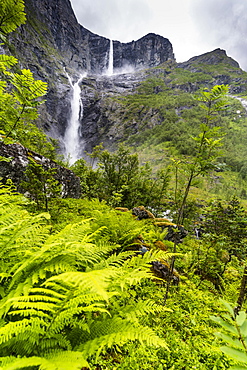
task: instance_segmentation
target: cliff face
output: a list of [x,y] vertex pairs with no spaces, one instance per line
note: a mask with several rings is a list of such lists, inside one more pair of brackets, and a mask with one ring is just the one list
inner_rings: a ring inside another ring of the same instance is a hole
[[147,35],[136,41],[133,41],[129,43],[121,43],[116,40],[113,44],[114,68],[119,69],[124,68],[127,66],[131,66],[138,69],[149,67],[153,67],[157,66],[166,61],[171,60],[175,61],[172,46],[168,39],[164,38],[161,36],[151,33]]
[[[48,38],[53,47],[60,53],[66,66],[74,69],[77,73],[83,70],[95,74],[102,74],[108,66],[110,45],[110,40],[104,37],[94,34],[79,24],[74,14],[69,0],[25,0],[26,10],[28,17],[28,21],[27,25],[23,26],[22,30],[34,28],[34,22],[38,22],[40,26],[38,31],[47,39]],[[158,35],[152,34],[148,34],[139,40],[124,44],[117,41],[113,42],[113,50],[114,68],[122,68],[126,66],[131,66],[135,68],[147,68],[155,66],[169,59],[174,60],[174,56],[172,46],[169,40]]]
[[[71,113],[70,103],[72,94],[72,90],[68,80],[67,72],[75,82],[83,72],[95,76],[100,76],[106,72],[109,62],[110,40],[95,34],[86,29],[78,23],[69,0],[25,0],[25,8],[27,16],[27,23],[19,28],[15,33],[10,35],[11,52],[17,56],[20,61],[22,67],[27,67],[34,73],[35,77],[48,82],[48,92],[46,96],[46,102],[41,111],[40,123],[45,129],[49,136],[59,139],[61,148],[63,144],[63,138]],[[134,70],[154,67],[168,60],[175,61],[172,46],[169,40],[154,34],[148,34],[139,40],[124,44],[117,41],[113,41],[113,56],[115,72],[130,67]],[[90,131],[96,131],[92,127]],[[98,96],[102,95],[98,91]]]
[[[73,90],[68,79],[68,75],[72,78],[73,82],[77,81],[82,73],[87,75],[80,83],[83,111],[80,121],[81,156],[85,150],[90,152],[94,146],[102,142],[108,147],[126,137],[127,133],[131,134],[138,131],[138,122],[133,120],[130,131],[125,129],[124,120],[128,120],[126,111],[112,97],[132,94],[144,79],[148,77],[161,78],[168,88],[178,88],[188,92],[194,92],[200,87],[211,86],[217,84],[231,84],[231,92],[235,93],[247,90],[246,77],[240,69],[237,62],[227,56],[225,51],[220,49],[192,58],[186,62],[177,64],[174,57],[172,46],[169,40],[159,35],[149,34],[136,41],[125,43],[113,40],[113,59],[114,75],[108,77],[106,72],[109,64],[110,40],[95,34],[86,29],[78,23],[69,0],[25,0],[27,19],[27,23],[19,28],[14,34],[10,35],[11,52],[19,58],[22,66],[30,69],[36,77],[48,82],[48,92],[46,96],[46,102],[41,108],[40,123],[49,135],[59,140],[62,152],[64,147],[64,137],[71,114],[71,101]],[[153,125],[160,124],[150,111],[144,122]],[[201,79],[196,79],[196,72]]]

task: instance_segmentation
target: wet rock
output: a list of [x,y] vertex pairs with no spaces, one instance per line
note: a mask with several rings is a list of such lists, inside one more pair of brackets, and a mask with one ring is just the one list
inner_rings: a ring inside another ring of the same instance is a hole
[[64,198],[80,198],[81,192],[80,179],[70,170],[57,164],[57,163],[38,154],[32,151],[31,151],[19,144],[10,144],[6,145],[0,142],[0,156],[5,157],[9,161],[0,161],[0,177],[3,183],[6,183],[8,179],[11,179],[16,186],[18,191],[22,191],[20,184],[25,178],[25,171],[29,163],[29,159],[30,157],[38,163],[42,165],[44,169],[52,168],[56,169],[56,173],[54,177],[62,186],[62,192],[61,196]]
[[153,214],[150,211],[146,210],[144,206],[138,206],[140,207],[136,207],[132,209],[132,214],[138,218],[138,220],[147,219],[153,219],[155,218]]
[[[170,274],[171,274],[170,269],[171,268],[169,264],[170,263],[168,263],[164,261],[163,263],[160,261],[154,261],[150,264],[152,264],[152,270],[155,275],[156,276],[167,281],[168,281]],[[171,276],[171,280],[174,285],[178,285],[180,280],[179,275],[175,269],[174,268]]]

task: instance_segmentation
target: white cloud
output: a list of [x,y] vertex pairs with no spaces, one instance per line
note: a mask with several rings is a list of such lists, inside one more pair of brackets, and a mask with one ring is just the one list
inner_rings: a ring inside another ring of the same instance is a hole
[[71,0],[74,9],[79,22],[91,31],[103,36],[124,42],[136,40],[150,32],[159,34],[167,38],[171,41],[177,61],[184,61],[192,57],[212,50],[218,48],[226,49],[228,55],[234,57],[247,71],[247,57],[246,53],[247,45],[247,3],[243,0],[93,0]]

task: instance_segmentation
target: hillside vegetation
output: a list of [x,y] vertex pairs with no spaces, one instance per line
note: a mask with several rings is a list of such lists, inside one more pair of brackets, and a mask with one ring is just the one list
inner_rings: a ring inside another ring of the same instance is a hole
[[[89,155],[89,162],[80,159],[70,167],[80,179],[82,192],[81,199],[63,198],[63,188],[54,178],[54,169],[45,168],[33,158],[27,167],[25,180],[21,185],[24,195],[18,193],[10,180],[0,179],[0,370],[30,369],[35,370],[128,370],[190,370],[247,369],[247,342],[246,293],[247,286],[246,247],[247,235],[245,138],[246,113],[239,100],[229,96],[240,92],[245,95],[246,74],[220,51],[215,51],[179,66],[169,63],[148,71],[149,76],[132,94],[110,97],[115,103],[112,117],[121,114],[126,137],[115,151],[111,152],[99,145]],[[9,144],[17,141],[55,159],[55,148],[42,131],[35,126],[39,106],[46,92],[46,83],[35,79],[30,71],[17,68],[18,62],[13,56],[0,55],[0,104],[1,143]],[[24,5],[22,0],[5,0],[0,3],[0,12],[3,16],[0,25],[1,39],[25,21]],[[11,161],[8,157],[1,156],[0,161]],[[223,83],[223,76],[228,76],[227,84]],[[57,163],[68,165],[56,157]]]

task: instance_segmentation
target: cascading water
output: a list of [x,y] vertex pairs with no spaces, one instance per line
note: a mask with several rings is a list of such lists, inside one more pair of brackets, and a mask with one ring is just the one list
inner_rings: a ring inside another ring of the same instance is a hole
[[80,120],[83,116],[83,106],[82,101],[80,96],[81,90],[79,85],[83,78],[86,77],[86,74],[80,76],[77,82],[73,84],[70,76],[66,73],[70,84],[73,90],[71,102],[71,116],[64,136],[65,156],[69,161],[70,164],[72,164],[81,157],[82,148],[79,131],[80,127]]
[[110,46],[108,56],[108,67],[106,75],[109,76],[113,75],[113,40],[110,40]]
[[[71,78],[65,70],[66,74],[73,91],[71,102],[71,116],[67,127],[65,132],[63,141],[64,145],[64,155],[66,159],[68,159],[69,163],[72,164],[76,161],[82,157],[83,146],[83,142],[80,138],[80,121],[83,116],[83,106],[81,98],[81,90],[79,85],[82,80],[88,74],[81,75],[77,82],[73,83]],[[106,56],[106,62],[107,68],[105,74],[108,76],[112,76],[114,72],[113,69],[113,40],[110,40],[110,45],[109,50]]]
[[231,97],[233,97],[241,102],[242,105],[246,112],[247,112],[247,100],[243,98],[234,96]]

